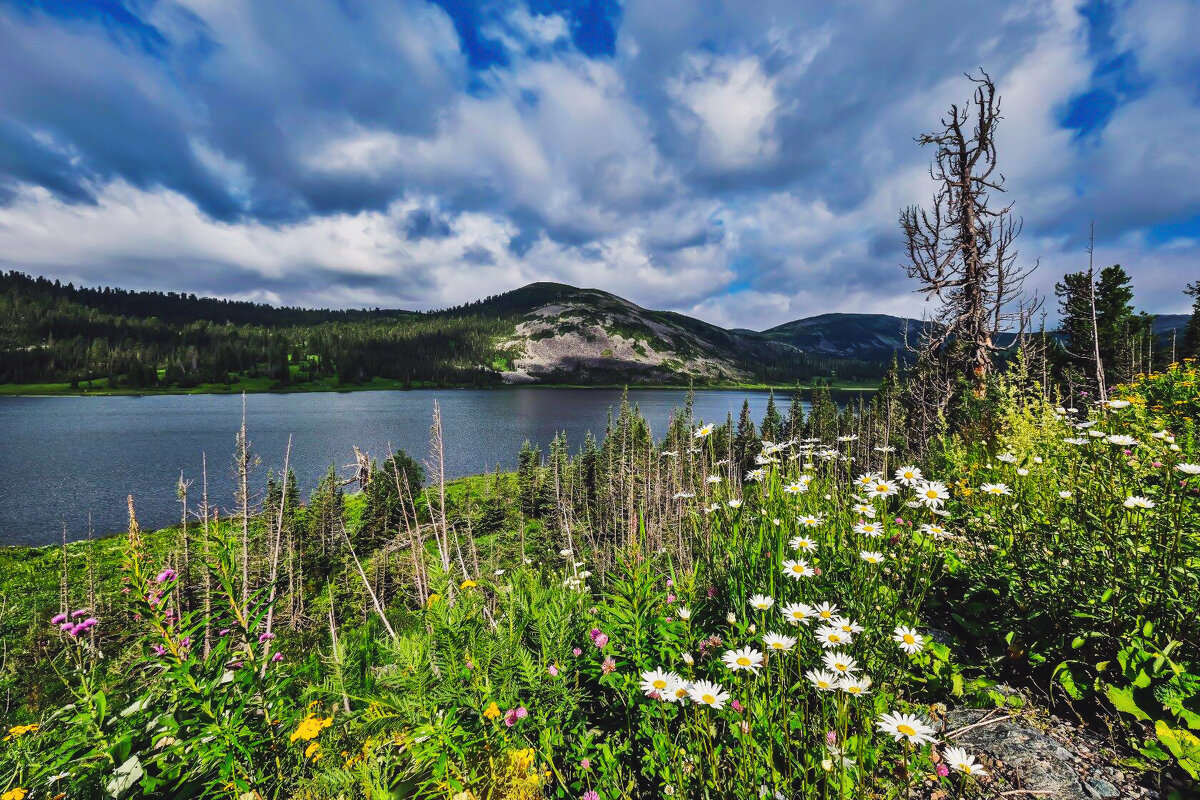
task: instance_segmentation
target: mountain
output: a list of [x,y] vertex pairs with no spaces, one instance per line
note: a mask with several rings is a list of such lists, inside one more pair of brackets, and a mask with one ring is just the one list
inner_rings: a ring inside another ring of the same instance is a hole
[[645,309],[625,299],[603,291],[541,281],[445,314],[482,314],[512,320],[512,331],[497,344],[509,359],[501,378],[510,383],[548,382],[563,383],[680,382],[713,383],[742,382],[761,377],[763,363],[808,363],[804,353],[788,343],[771,341],[730,331],[678,313]]
[[851,358],[872,361],[889,361],[894,353],[904,350],[906,330],[909,342],[915,345],[923,321],[880,314],[844,313],[828,313],[782,324],[753,335],[764,340],[791,345],[809,354],[837,358]]

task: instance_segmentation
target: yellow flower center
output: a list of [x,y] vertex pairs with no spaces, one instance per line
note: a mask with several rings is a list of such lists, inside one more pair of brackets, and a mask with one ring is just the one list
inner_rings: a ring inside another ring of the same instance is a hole
[[702,697],[702,701],[706,704],[715,705],[716,699],[713,695],[709,694],[704,694]]
[[655,689],[661,690],[666,688],[666,681],[661,679],[657,679],[652,683]]
[[860,692],[860,687],[856,686],[848,686],[846,689],[847,693],[856,694]]
[[737,659],[737,665],[745,667],[752,665],[750,659],[744,656]]
[[778,650],[779,649],[783,649],[784,645],[782,642],[775,642],[771,644],[773,648]]
[[928,498],[935,499],[937,498],[938,494],[935,490],[927,490],[925,494]]
[[903,634],[903,640],[905,644],[911,644],[909,645],[915,644],[915,638],[910,634]]
[[897,726],[897,730],[904,735],[908,737],[912,737],[916,735],[915,729],[910,726],[906,724],[901,724]]

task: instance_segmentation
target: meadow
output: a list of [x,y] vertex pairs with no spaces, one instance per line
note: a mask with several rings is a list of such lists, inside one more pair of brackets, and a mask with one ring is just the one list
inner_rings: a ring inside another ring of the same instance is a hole
[[996,382],[976,423],[943,435],[911,464],[892,384],[855,410],[770,416],[761,424],[713,426],[681,409],[664,438],[656,441],[634,407],[623,405],[602,441],[523,452],[519,471],[449,483],[439,479],[440,423],[423,469],[405,455],[375,466],[359,493],[345,494],[335,474],[303,504],[276,475],[255,504],[245,488],[240,515],[216,517],[192,495],[178,528],[147,534],[137,528],[135,497],[127,536],[54,548],[0,551],[5,717],[0,753],[0,795],[6,800],[77,797],[396,798],[870,798],[1018,796],[987,755],[961,748],[945,714],[955,707],[1008,706],[1024,696],[1114,733],[1125,769],[1181,799],[1200,775],[1200,459],[1197,440],[1200,394],[1196,364],[1189,360],[1117,388],[1104,403],[1060,404],[1027,381],[1018,362]]

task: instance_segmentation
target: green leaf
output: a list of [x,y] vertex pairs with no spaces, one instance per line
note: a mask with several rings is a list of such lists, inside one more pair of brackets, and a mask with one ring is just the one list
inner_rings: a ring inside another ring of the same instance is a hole
[[106,790],[111,798],[119,798],[131,789],[145,774],[137,755],[132,755],[117,768],[106,785]]
[[1106,695],[1118,711],[1129,714],[1142,721],[1148,721],[1152,718],[1138,706],[1135,700],[1131,689],[1121,688],[1109,685],[1106,689]]
[[1155,730],[1160,741],[1165,745],[1181,766],[1194,778],[1200,778],[1200,739],[1187,730],[1171,727],[1165,720],[1157,720]]

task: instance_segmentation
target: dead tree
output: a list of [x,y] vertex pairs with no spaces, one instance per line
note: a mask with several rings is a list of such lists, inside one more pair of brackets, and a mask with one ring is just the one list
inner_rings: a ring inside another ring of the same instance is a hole
[[910,206],[902,211],[900,220],[906,241],[906,274],[922,283],[918,290],[929,300],[935,297],[942,303],[926,333],[926,349],[953,372],[971,374],[976,395],[982,395],[993,366],[997,334],[1008,329],[1019,314],[1008,310],[1021,293],[1023,281],[1037,266],[1024,269],[1017,266],[1016,240],[1022,223],[1011,215],[1012,204],[997,208],[991,205],[991,194],[1004,192],[1004,178],[997,170],[995,132],[1001,118],[999,101],[992,78],[981,70],[979,77],[967,76],[975,86],[974,97],[964,105],[952,104],[938,131],[917,136],[917,143],[936,147],[929,175],[938,185],[929,208]]

